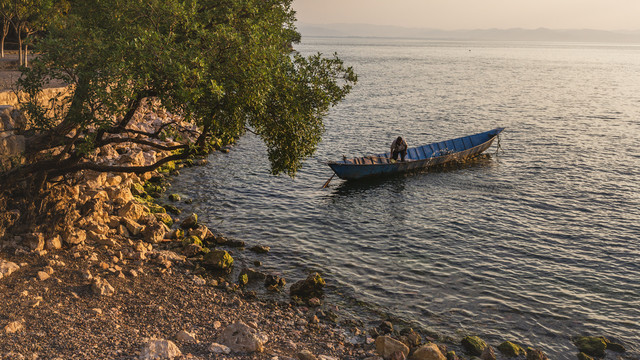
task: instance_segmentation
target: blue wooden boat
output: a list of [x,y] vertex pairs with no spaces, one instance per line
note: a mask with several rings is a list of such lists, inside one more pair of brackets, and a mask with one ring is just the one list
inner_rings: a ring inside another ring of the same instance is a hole
[[328,163],[337,176],[346,180],[354,180],[369,177],[394,174],[415,171],[452,162],[464,161],[480,154],[489,148],[497,137],[505,128],[497,128],[492,130],[472,135],[425,145],[408,149],[404,162],[391,160],[390,152],[362,157],[350,158]]

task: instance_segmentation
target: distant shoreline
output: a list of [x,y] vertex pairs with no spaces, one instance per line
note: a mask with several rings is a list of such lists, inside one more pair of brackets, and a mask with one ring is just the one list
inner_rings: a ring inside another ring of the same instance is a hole
[[558,30],[542,28],[536,29],[489,29],[467,30],[449,30],[406,28],[402,27],[359,24],[298,24],[299,30],[304,37],[356,37],[423,40],[456,41],[460,40],[467,41],[535,41],[558,42],[597,43],[631,44],[640,45],[640,30],[626,31],[613,31],[582,29],[574,29]]

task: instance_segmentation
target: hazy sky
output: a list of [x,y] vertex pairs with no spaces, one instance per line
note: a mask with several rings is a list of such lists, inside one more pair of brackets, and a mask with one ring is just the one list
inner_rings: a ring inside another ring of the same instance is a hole
[[310,24],[348,23],[363,24],[396,25],[398,26],[450,30],[460,29],[519,28],[533,29],[542,27],[558,29],[640,30],[640,0],[294,0],[293,6],[297,13],[297,17],[300,22]]

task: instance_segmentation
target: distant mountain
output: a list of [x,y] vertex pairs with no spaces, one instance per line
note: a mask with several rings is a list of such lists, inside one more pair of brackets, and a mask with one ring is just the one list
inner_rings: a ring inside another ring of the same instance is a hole
[[432,29],[406,28],[405,27],[362,24],[326,24],[320,25],[298,24],[299,29],[303,36],[316,37],[369,37],[392,38],[427,39],[454,40],[483,40],[490,41],[494,40],[509,41],[550,41],[571,42],[640,43],[640,30],[614,31],[609,31],[585,29],[576,29],[558,30],[542,28],[536,29],[494,29],[460,30],[451,31]]

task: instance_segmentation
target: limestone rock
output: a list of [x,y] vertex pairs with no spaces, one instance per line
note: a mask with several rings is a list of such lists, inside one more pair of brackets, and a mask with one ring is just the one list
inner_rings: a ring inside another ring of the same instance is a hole
[[194,228],[190,228],[187,233],[187,236],[196,236],[200,239],[205,239],[209,237],[211,232],[210,231],[207,227],[201,224],[196,224]]
[[26,234],[25,239],[27,246],[33,251],[39,251],[43,250],[45,245],[44,236],[42,233],[28,233],[30,234]]
[[233,259],[227,251],[223,250],[215,249],[204,255],[203,264],[218,270],[225,270],[230,269],[233,264]]
[[50,275],[43,271],[38,271],[36,276],[39,281],[44,281],[50,278]]
[[469,354],[473,356],[480,356],[483,352],[487,345],[485,341],[480,338],[476,336],[468,336],[462,339],[461,343],[465,351]]
[[123,218],[123,221],[126,229],[129,233],[130,234],[134,236],[140,235],[144,229],[144,226],[133,220],[128,218]]
[[513,357],[517,357],[521,355],[525,355],[526,351],[520,346],[512,342],[508,341],[505,341],[499,345],[498,349],[504,356],[512,358]]
[[12,334],[23,330],[24,329],[25,319],[20,319],[22,320],[14,321],[10,323],[4,327],[4,332],[8,334]]
[[231,349],[228,347],[224,345],[216,343],[212,343],[209,348],[209,351],[215,354],[229,354],[231,353]]
[[151,243],[156,243],[160,242],[164,239],[165,233],[165,226],[161,223],[157,221],[154,216],[153,221],[149,221],[143,230],[142,233],[145,241]]
[[242,322],[236,322],[226,327],[222,332],[220,338],[220,342],[228,347],[235,352],[262,352],[264,349],[264,344],[268,341],[267,337]]
[[290,289],[290,296],[297,296],[304,299],[307,299],[315,297],[320,298],[323,296],[323,288],[325,284],[324,280],[317,272],[311,274],[304,280],[299,281],[293,284]]
[[443,355],[438,346],[434,343],[430,343],[420,347],[412,354],[411,359],[414,360],[447,360],[445,355]]
[[53,250],[60,249],[62,246],[62,241],[60,235],[56,234],[45,241],[45,249],[49,250]]
[[139,357],[140,360],[165,359],[172,359],[176,357],[182,356],[180,349],[172,342],[168,340],[158,339],[151,339],[143,348]]
[[17,264],[12,262],[1,259],[0,260],[0,280],[4,277],[8,276],[20,268]]
[[375,343],[376,351],[385,359],[390,359],[397,352],[402,353],[405,357],[408,356],[410,349],[403,343],[390,337],[385,335],[386,336],[380,336],[376,338]]
[[93,280],[92,283],[92,290],[95,294],[105,296],[111,296],[115,294],[115,290],[111,284],[109,284],[107,280],[101,278],[96,276]]
[[64,238],[65,243],[72,245],[77,245],[85,242],[87,236],[85,230],[73,228],[67,231]]
[[195,334],[182,330],[176,335],[176,339],[179,341],[187,343],[198,343],[198,341],[196,338]]
[[130,201],[118,211],[118,216],[125,218],[130,219],[137,222],[148,213],[147,209],[143,206],[134,201]]

